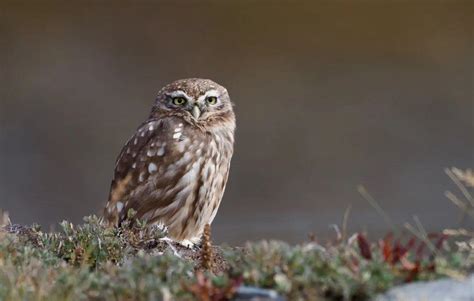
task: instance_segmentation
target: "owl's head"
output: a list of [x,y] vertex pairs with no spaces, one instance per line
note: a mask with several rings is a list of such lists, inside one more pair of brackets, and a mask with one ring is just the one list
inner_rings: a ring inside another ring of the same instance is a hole
[[208,79],[192,78],[178,80],[171,83],[162,88],[159,92],[151,112],[150,117],[157,118],[173,116],[181,118],[190,123],[206,128],[213,126],[231,126],[235,125],[235,118],[231,102],[226,88]]

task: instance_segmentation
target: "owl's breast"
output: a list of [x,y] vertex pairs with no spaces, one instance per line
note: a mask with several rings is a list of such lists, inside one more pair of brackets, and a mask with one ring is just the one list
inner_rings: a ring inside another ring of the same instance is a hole
[[128,176],[123,178],[128,181],[123,191],[119,190],[122,185],[114,184],[112,196],[108,208],[118,208],[120,220],[124,219],[129,208],[133,208],[137,213],[137,217],[148,221],[161,223],[167,226],[172,237],[180,240],[198,236],[202,233],[205,224],[211,223],[215,216],[225,189],[233,150],[233,133],[224,131],[204,131],[190,124],[178,119],[165,119],[158,121],[151,121],[142,125],[126,146],[118,166],[122,168]]
[[221,163],[219,162],[229,160],[233,152],[233,132],[223,130],[209,131],[205,131],[187,123],[183,122],[172,122],[169,126],[167,137],[168,151],[179,158],[180,154],[191,156],[196,159],[201,157],[206,160],[211,159],[215,165]]
[[175,174],[181,170],[180,177],[175,183],[173,190],[176,190],[174,201],[170,204],[169,209],[175,208],[171,214],[163,214],[164,223],[168,225],[174,236],[179,238],[199,236],[205,224],[211,223],[215,216],[224,192],[227,180],[233,148],[233,140],[231,136],[223,133],[204,132],[178,123],[170,133],[169,150],[176,160],[167,167]]

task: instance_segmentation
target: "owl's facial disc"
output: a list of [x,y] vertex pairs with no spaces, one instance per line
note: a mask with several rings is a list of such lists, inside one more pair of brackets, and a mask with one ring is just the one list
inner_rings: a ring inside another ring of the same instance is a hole
[[193,119],[197,121],[200,120],[205,119],[211,114],[220,109],[221,104],[220,95],[217,90],[211,89],[204,93],[204,95],[197,96],[196,99],[189,95],[185,91],[179,90],[173,91],[167,94],[168,102],[168,106],[173,109],[190,114]]
[[231,103],[226,89],[214,82],[204,79],[194,79],[179,80],[165,86],[159,93],[150,116],[155,117],[160,117],[173,116],[182,118],[188,122],[194,123],[203,126],[215,126],[228,121],[232,123],[234,119]]

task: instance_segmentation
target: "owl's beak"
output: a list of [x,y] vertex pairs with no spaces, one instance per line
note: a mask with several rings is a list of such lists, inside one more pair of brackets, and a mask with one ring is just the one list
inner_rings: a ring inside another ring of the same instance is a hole
[[200,116],[201,115],[201,111],[197,105],[194,105],[191,112],[192,116],[197,120]]

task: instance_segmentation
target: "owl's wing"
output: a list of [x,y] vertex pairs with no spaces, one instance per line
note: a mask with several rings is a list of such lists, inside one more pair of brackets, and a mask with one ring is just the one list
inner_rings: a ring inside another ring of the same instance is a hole
[[104,211],[104,216],[109,223],[117,225],[126,218],[130,208],[134,209],[137,213],[137,218],[141,218],[153,211],[168,206],[174,199],[172,193],[168,193],[172,188],[173,182],[184,174],[184,169],[175,164],[180,155],[176,149],[177,136],[175,130],[183,124],[172,119],[164,119],[160,120],[148,120],[140,126],[123,148],[116,161],[114,177],[112,182],[108,201]]

